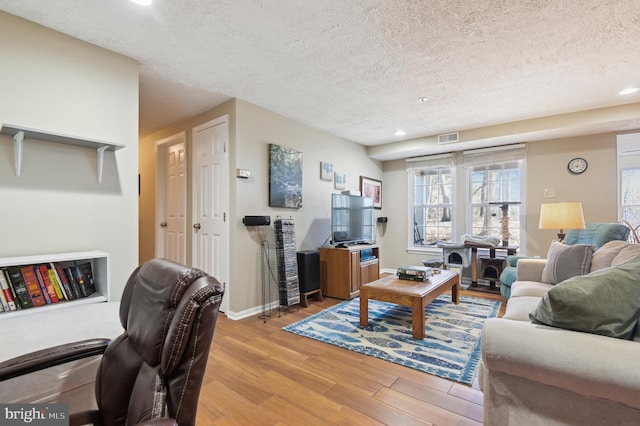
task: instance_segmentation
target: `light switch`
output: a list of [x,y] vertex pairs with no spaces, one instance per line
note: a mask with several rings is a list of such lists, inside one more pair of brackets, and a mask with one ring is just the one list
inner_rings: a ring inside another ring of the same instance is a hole
[[556,196],[556,189],[554,188],[545,188],[544,191],[544,195],[543,195],[545,199],[551,198],[555,198]]

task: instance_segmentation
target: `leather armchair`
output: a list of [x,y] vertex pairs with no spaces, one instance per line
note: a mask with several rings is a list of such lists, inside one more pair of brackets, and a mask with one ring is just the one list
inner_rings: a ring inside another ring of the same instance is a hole
[[15,377],[77,359],[103,354],[96,378],[95,391],[97,410],[71,413],[70,424],[125,425],[141,424],[180,425],[194,425],[198,400],[224,288],[216,279],[197,269],[184,266],[165,259],[154,259],[138,267],[129,278],[122,296],[119,314],[124,333],[111,342],[107,339],[95,339],[63,345],[14,358],[0,364],[0,381]]

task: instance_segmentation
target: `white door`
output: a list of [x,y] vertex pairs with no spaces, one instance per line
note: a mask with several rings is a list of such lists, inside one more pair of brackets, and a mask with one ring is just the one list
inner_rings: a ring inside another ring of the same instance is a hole
[[186,219],[185,215],[186,205],[186,161],[185,142],[186,136],[184,132],[156,142],[158,173],[157,181],[158,185],[157,197],[158,221],[156,225],[157,233],[156,256],[166,258],[182,264],[186,262]]
[[193,247],[192,254],[193,266],[203,270],[225,284],[225,294],[220,310],[224,312],[228,312],[228,302],[230,294],[228,283],[228,229],[227,222],[228,200],[228,115],[193,128]]

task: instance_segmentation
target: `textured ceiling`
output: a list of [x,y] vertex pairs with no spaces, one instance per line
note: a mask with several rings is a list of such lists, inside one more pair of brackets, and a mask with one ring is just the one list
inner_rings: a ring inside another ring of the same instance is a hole
[[[381,150],[376,158],[383,159],[438,151],[426,149],[430,136],[461,130],[461,140],[474,129],[498,129],[502,124],[625,104],[637,107],[623,119],[599,118],[586,125],[537,126],[521,131],[499,131],[476,138],[467,135],[465,147],[481,146],[476,142],[505,143],[545,137],[577,135],[588,131],[614,131],[640,128],[640,93],[624,98],[615,93],[626,86],[640,86],[640,0],[269,0],[155,0],[153,7],[143,8],[125,0],[0,0],[0,9],[135,59],[140,62],[140,136],[208,109],[233,97],[247,101],[327,132],[366,145],[405,148]],[[420,140],[410,148],[402,144],[388,144],[402,140]],[[393,135],[398,128],[408,132],[403,137]],[[417,103],[418,97],[428,97],[427,103]]]

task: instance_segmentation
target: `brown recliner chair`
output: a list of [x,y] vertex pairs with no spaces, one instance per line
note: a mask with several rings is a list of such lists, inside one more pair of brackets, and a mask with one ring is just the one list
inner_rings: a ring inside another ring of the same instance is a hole
[[120,308],[120,320],[125,332],[111,343],[108,339],[97,339],[64,345],[18,357],[0,364],[0,381],[74,360],[103,353],[97,375],[95,390],[98,410],[70,414],[70,424],[131,425],[140,423],[194,425],[198,400],[224,288],[217,280],[200,270],[180,265],[165,259],[154,259],[138,267],[129,278],[122,296]]

